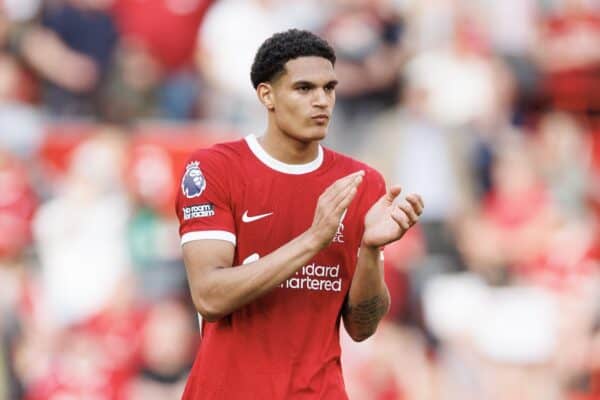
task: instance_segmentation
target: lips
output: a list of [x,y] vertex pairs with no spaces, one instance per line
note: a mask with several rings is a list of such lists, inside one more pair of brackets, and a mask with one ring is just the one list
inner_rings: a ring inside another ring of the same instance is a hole
[[317,122],[322,123],[324,123],[328,121],[329,120],[329,116],[326,114],[320,114],[313,116],[310,118]]

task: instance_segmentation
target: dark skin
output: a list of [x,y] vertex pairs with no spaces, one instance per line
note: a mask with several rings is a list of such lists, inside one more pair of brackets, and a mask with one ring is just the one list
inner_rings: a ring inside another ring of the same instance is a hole
[[[198,311],[208,321],[218,320],[268,292],[293,275],[331,242],[337,230],[341,216],[351,203],[364,176],[364,171],[358,171],[336,181],[323,192],[318,201],[312,225],[309,229],[280,248],[252,263],[232,268],[234,247],[230,242],[215,240],[199,240],[186,243],[182,248],[192,297]],[[318,57],[300,57],[286,63],[284,72],[270,82],[261,83],[257,88],[257,96],[268,112],[268,128],[259,142],[272,157],[289,164],[302,164],[316,159],[319,141],[325,137],[329,121],[335,102],[335,88],[337,81],[332,64],[326,59]],[[411,194],[398,204],[394,201],[401,191],[397,186],[391,188],[369,211],[365,217],[365,228],[354,277],[342,312],[346,329],[354,340],[361,341],[372,335],[389,306],[390,298],[383,277],[383,268],[379,248],[398,239],[416,222],[423,209],[423,202],[419,195]]]

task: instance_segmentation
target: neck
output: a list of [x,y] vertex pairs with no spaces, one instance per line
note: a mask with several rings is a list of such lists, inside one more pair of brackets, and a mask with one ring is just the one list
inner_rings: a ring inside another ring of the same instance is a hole
[[313,141],[302,141],[294,138],[280,131],[269,128],[263,136],[257,139],[265,151],[274,158],[286,164],[306,164],[316,159],[318,155],[318,150],[319,142],[315,140]]

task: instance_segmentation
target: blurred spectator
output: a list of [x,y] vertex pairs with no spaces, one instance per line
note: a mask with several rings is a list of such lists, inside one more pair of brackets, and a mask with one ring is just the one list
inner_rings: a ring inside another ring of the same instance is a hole
[[490,41],[495,51],[499,54],[510,59],[517,58],[515,59],[525,58],[525,60],[515,60],[515,62],[526,61],[533,47],[537,42],[537,28],[536,24],[541,12],[538,2],[534,0],[511,0],[500,2],[486,1],[484,4],[479,6],[480,15],[485,18],[488,29]]
[[395,0],[391,2],[406,16],[407,27],[405,44],[409,46],[411,52],[421,53],[436,48],[443,47],[451,36],[454,28],[457,9],[460,3],[453,0]]
[[19,22],[27,21],[33,19],[39,11],[42,1],[43,0],[4,0],[2,6],[2,12],[10,21]]
[[23,165],[6,153],[0,151],[0,210],[0,397],[5,398],[21,398],[22,392],[12,360],[12,351],[22,332],[22,322],[23,301],[26,297],[28,282],[28,260],[26,256],[26,251],[31,242],[30,222],[37,205],[37,200],[30,184],[30,180]]
[[479,273],[494,281],[505,275],[504,268],[511,268],[511,272],[526,272],[518,269],[538,256],[556,227],[557,214],[546,187],[537,174],[526,143],[521,136],[508,136],[499,144],[492,168],[492,189],[485,197],[481,205],[481,216],[466,220],[459,228],[459,242],[462,254],[466,257],[467,263]]
[[[0,146],[22,157],[29,157],[36,150],[42,135],[42,120],[40,111],[32,103],[37,95],[34,77],[22,66],[14,55],[3,51],[0,55],[0,132]],[[20,19],[29,17],[36,9],[38,5],[36,1],[27,1],[20,3],[10,0],[0,11],[0,46],[9,48],[14,24],[18,24]]]
[[0,259],[9,259],[19,256],[31,242],[32,236],[30,225],[37,203],[37,199],[33,189],[30,185],[30,178],[27,173],[25,166],[5,152],[0,152],[0,195]]
[[129,212],[129,206],[122,187],[122,171],[124,159],[123,143],[116,132],[106,132],[84,142],[73,154],[68,177],[62,189],[53,199],[42,205],[35,219],[35,233],[42,269],[43,298],[49,320],[67,326],[85,320],[103,309],[114,295],[119,283],[127,276],[129,264],[126,249],[126,228]]
[[390,321],[401,324],[406,321],[409,314],[409,308],[411,299],[410,294],[411,289],[409,280],[412,269],[416,268],[421,264],[426,252],[424,235],[420,227],[414,227],[404,236],[402,241],[386,246],[384,264],[385,274],[384,276],[390,293],[391,299],[390,309],[386,317]]
[[[587,195],[587,204],[591,210],[592,214],[595,219],[597,225],[600,224],[600,124],[590,133],[589,138],[591,158],[590,163],[589,177],[590,179],[588,183],[589,185]],[[600,239],[597,244],[599,250],[600,248]]]
[[179,248],[179,242],[173,239],[173,234],[178,228],[176,221],[158,214],[155,210],[141,206],[132,216],[128,229],[128,241],[131,259],[139,280],[140,294],[145,301],[158,301],[164,298],[174,296],[187,288],[185,271],[178,252]]
[[376,334],[360,346],[356,346],[346,334],[342,333],[342,358],[344,366],[343,371],[349,398],[355,400],[400,400],[409,399],[430,400],[435,398],[436,387],[434,369],[430,360],[426,358],[425,344],[422,338],[416,331],[382,321]]
[[408,80],[427,92],[426,103],[427,114],[437,122],[447,126],[458,127],[481,120],[485,120],[495,117],[494,113],[498,108],[500,99],[497,84],[502,82],[498,77],[498,61],[489,52],[484,38],[475,23],[465,17],[465,20],[459,20],[453,32],[451,42],[446,46],[417,54],[407,65],[405,71]]
[[189,68],[192,64],[198,29],[206,12],[213,0],[115,0],[114,10],[121,34],[126,39],[140,42],[142,46],[146,47],[150,55],[166,73],[176,72],[180,70]]
[[66,0],[62,2],[47,4],[42,13],[41,25],[30,23],[15,31],[13,42],[13,46],[32,68],[44,78],[47,84],[43,92],[43,101],[50,111],[58,115],[67,116],[94,116],[97,112],[97,91],[110,65],[112,54],[118,39],[116,28],[108,11],[111,0]]
[[[303,13],[296,13],[300,1],[250,0],[220,0],[208,12],[204,23],[199,32],[196,58],[200,72],[206,81],[207,87],[211,92],[211,97],[203,97],[206,102],[204,115],[210,120],[217,120],[230,124],[244,134],[262,131],[266,125],[261,110],[261,105],[256,101],[249,74],[254,55],[263,40],[278,31],[290,28],[306,28],[306,22],[303,18]],[[315,12],[311,15],[317,22],[321,15]],[[315,1],[307,1],[308,6],[315,6]]]
[[[359,0],[340,0],[336,3],[336,9],[324,26],[323,33],[336,51],[336,73],[340,82],[336,89],[337,101],[336,121],[334,132],[338,137],[328,139],[336,139],[335,147],[343,151],[351,152],[360,148],[365,138],[361,133],[363,126],[357,125],[370,120],[376,113],[392,106],[397,99],[399,80],[399,68],[403,60],[401,37],[403,28],[401,16],[395,12],[393,7],[377,7],[378,3]],[[348,128],[354,126],[353,130]]]
[[[118,92],[134,97],[139,96],[138,102],[149,96],[154,97],[155,107],[152,114],[169,119],[189,119],[196,116],[197,101],[203,86],[194,73],[193,62],[197,33],[206,12],[214,0],[116,0],[114,10],[120,31],[124,39],[119,57],[118,76],[121,83]],[[142,108],[141,116],[150,116],[149,110]]]
[[[97,91],[109,68],[118,37],[116,28],[108,9],[113,0],[69,0],[67,3],[55,9],[51,6],[46,9],[42,21],[44,25],[57,34],[60,39],[73,51],[79,53],[83,61],[91,62],[89,72],[95,72],[86,77],[90,80],[86,82],[84,77],[81,81],[81,93],[85,94],[87,92],[93,95]],[[52,85],[46,90],[46,102],[54,112],[61,114],[90,115],[97,111],[97,105],[92,103],[98,99],[77,96],[77,90],[73,93],[65,92],[64,88]],[[88,101],[88,105],[81,105],[82,101]],[[85,107],[89,107],[86,111]]]
[[195,332],[198,328],[197,320],[191,317],[190,309],[175,301],[166,301],[153,307],[150,311],[144,326],[141,349],[142,369],[130,385],[128,399],[133,400],[175,400],[181,398],[187,377],[193,361],[193,346],[195,342]]
[[47,319],[38,320],[28,326],[14,350],[15,363],[20,377],[26,388],[26,399],[59,399],[63,397],[125,399],[127,385],[139,367],[140,338],[143,325],[143,315],[132,308],[132,291],[125,286],[121,285],[110,307],[81,323],[56,331],[50,331]]
[[600,10],[595,3],[583,0],[564,0],[541,21],[539,50],[538,55],[540,65],[544,74],[544,87],[550,97],[552,107],[581,114],[599,115],[600,110],[600,45]]
[[131,123],[138,119],[147,119],[155,117],[161,113],[158,94],[163,76],[161,67],[142,44],[131,39],[123,39],[120,44],[115,54],[115,61],[107,79],[107,83],[102,92],[102,113],[113,121],[119,123]]
[[584,362],[587,368],[587,373],[580,375],[578,380],[572,379],[576,383],[571,386],[571,391],[574,400],[592,400],[600,397],[600,337],[597,313],[596,312],[594,323],[592,327],[591,334],[586,350]]
[[433,119],[428,113],[427,106],[431,94],[425,89],[411,82],[406,85],[404,101],[388,112],[379,116],[370,129],[369,144],[363,147],[363,158],[374,157],[368,160],[378,167],[390,181],[401,182],[404,191],[423,193],[424,198],[428,199],[427,209],[421,217],[421,222],[440,222],[450,219],[458,210],[460,201],[464,199],[466,187],[464,185],[466,177],[462,175],[465,170],[464,160],[466,151],[460,131],[446,127]]
[[539,68],[535,60],[536,47],[539,42],[538,21],[542,14],[538,0],[509,0],[500,2],[488,1],[479,6],[481,17],[486,22],[490,43],[494,50],[510,70],[514,78],[516,91],[513,108],[515,113],[510,117],[517,123],[521,124],[528,123],[525,118],[531,118],[531,113],[537,112],[541,102],[542,91],[540,86],[541,80]]
[[[0,130],[2,133],[0,136],[0,147],[10,151],[17,156],[23,159],[29,159],[34,155],[38,148],[43,136],[43,117],[40,110],[28,104],[22,102],[16,101],[14,97],[5,97],[0,94]],[[0,81],[5,79],[11,82],[10,85],[19,85],[19,80],[13,73],[19,73],[13,59],[0,57]]]
[[535,145],[533,149],[535,160],[544,180],[548,185],[554,201],[566,217],[583,217],[586,213],[585,206],[586,196],[590,189],[590,170],[591,162],[590,141],[576,119],[565,113],[551,112],[542,116],[537,134],[534,140]]
[[558,309],[556,299],[549,293],[531,287],[491,288],[471,273],[460,276],[442,276],[435,278],[429,283],[425,292],[425,311],[427,323],[436,336],[442,340],[439,352],[439,385],[444,399],[543,399],[562,399],[560,382],[552,379],[555,375],[550,363],[558,348]]

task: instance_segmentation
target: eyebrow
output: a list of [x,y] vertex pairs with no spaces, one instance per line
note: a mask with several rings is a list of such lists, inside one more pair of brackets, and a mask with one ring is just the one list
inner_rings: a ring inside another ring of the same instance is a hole
[[[295,87],[300,86],[306,86],[313,87],[318,86],[313,82],[304,80],[300,80],[300,81],[293,82],[293,84],[291,84]],[[338,80],[336,80],[335,79],[327,82],[324,86],[336,85],[338,84]]]

